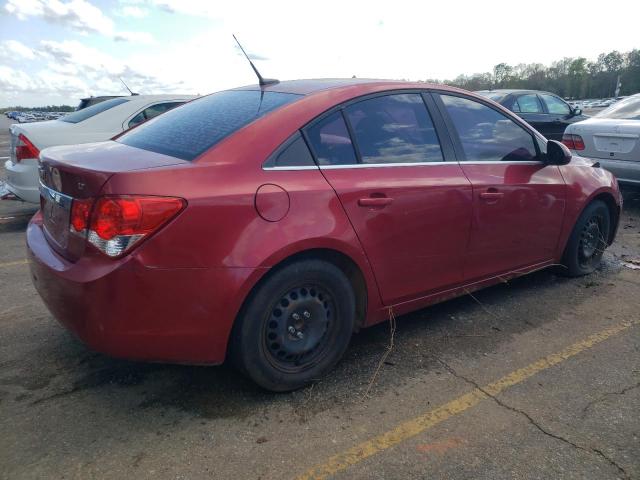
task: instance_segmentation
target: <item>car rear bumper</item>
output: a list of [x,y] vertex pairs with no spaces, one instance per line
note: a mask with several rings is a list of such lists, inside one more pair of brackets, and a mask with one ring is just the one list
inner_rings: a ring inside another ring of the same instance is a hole
[[10,159],[5,162],[5,169],[7,173],[6,187],[16,196],[25,201],[33,203],[39,203],[38,174],[38,167],[36,159],[28,159],[14,164]]
[[27,228],[27,250],[33,283],[49,310],[60,323],[93,349],[112,356],[131,359],[198,364],[218,364],[223,362],[230,330],[244,295],[243,287],[256,270],[245,268],[153,268],[145,266],[134,254],[118,260],[86,255],[75,263],[69,262],[51,249],[44,235],[41,217],[37,213]]

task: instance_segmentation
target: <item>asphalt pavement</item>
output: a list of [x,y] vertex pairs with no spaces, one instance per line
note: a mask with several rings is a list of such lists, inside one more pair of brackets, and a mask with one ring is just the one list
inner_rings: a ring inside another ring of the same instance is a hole
[[[275,479],[300,478],[380,479],[640,479],[640,270],[632,268],[640,258],[640,192],[626,191],[623,217],[615,244],[606,253],[603,269],[584,278],[568,279],[546,270],[398,318],[391,353],[380,363],[391,339],[388,323],[364,330],[355,336],[344,360],[326,379],[295,393],[275,394],[262,391],[229,367],[199,367],[127,362],[92,352],[54,321],[32,287],[25,258],[24,231],[35,206],[13,201],[0,202],[0,479],[68,478]],[[0,124],[0,157],[8,144],[5,124]]]

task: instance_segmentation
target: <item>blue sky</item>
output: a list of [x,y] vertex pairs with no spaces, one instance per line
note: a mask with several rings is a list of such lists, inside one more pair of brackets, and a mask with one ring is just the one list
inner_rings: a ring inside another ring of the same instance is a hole
[[117,78],[121,77],[138,93],[206,93],[256,81],[250,69],[236,49],[231,34],[235,32],[252,55],[264,76],[285,79],[317,77],[361,77],[407,79],[445,78],[491,70],[496,63],[550,63],[565,56],[584,56],[593,60],[600,53],[615,49],[625,51],[640,47],[637,22],[640,17],[640,2],[623,2],[613,8],[602,0],[526,2],[496,0],[443,2],[370,0],[366,1],[326,0],[319,2],[268,0],[205,1],[185,0],[0,0],[0,106],[14,105],[76,104],[82,96],[126,93]]

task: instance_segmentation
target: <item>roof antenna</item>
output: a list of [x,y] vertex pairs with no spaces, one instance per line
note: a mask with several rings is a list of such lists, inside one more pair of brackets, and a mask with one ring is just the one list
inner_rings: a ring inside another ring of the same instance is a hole
[[132,96],[140,95],[137,93],[132,92],[125,82],[123,81],[121,77],[119,77],[119,79]]
[[265,86],[267,85],[279,83],[279,80],[273,79],[263,78],[251,60],[234,34],[231,34],[236,42],[244,55],[250,64],[253,70],[258,78],[260,86]]

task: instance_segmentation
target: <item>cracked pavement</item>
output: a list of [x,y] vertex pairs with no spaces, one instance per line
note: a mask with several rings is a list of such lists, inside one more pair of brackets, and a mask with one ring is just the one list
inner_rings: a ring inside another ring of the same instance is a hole
[[[625,268],[621,262],[640,258],[640,192],[625,192],[625,211],[616,242],[607,252],[604,269],[585,278],[567,279],[546,270],[396,319],[393,350],[380,362],[389,344],[389,324],[376,326],[355,336],[345,358],[331,375],[307,389],[288,394],[271,394],[260,390],[227,366],[215,368],[136,363],[112,359],[88,350],[54,321],[32,288],[24,258],[24,232],[31,207],[15,202],[0,202],[0,247],[0,283],[0,479],[69,478],[161,478],[272,479],[293,478],[333,456],[478,388],[485,393],[477,404],[334,475],[346,479],[640,479],[640,325],[633,326],[494,395],[483,386],[603,330],[640,316],[640,270]],[[380,363],[380,370],[367,396],[371,378]]]

